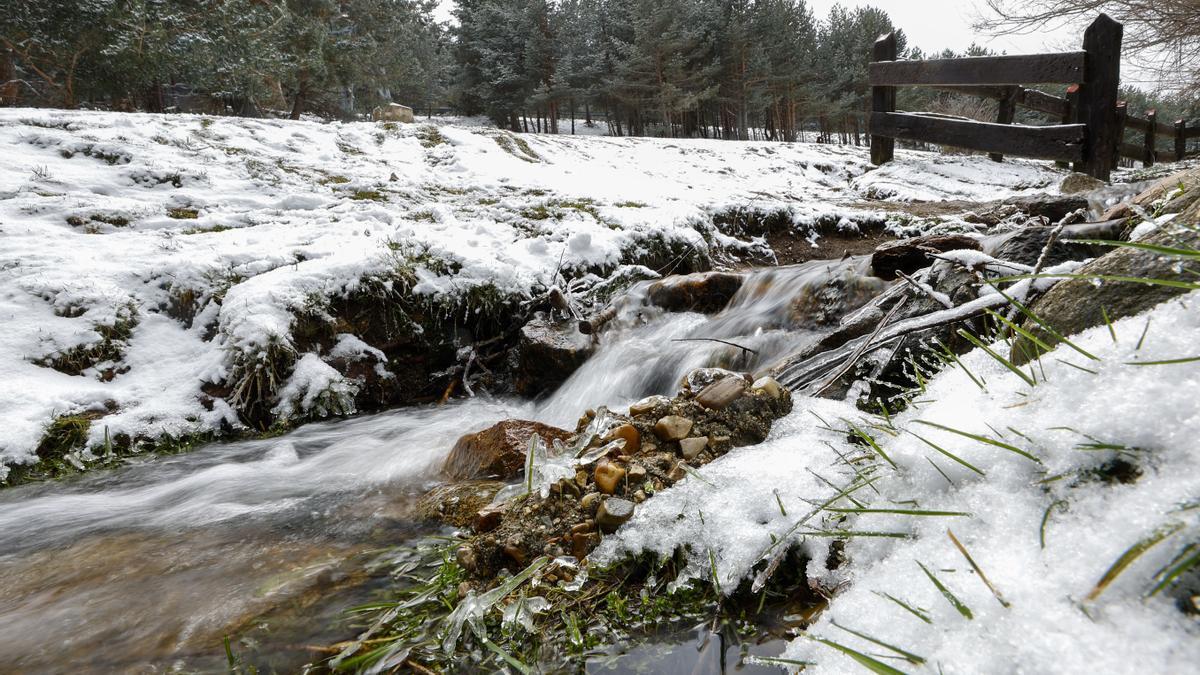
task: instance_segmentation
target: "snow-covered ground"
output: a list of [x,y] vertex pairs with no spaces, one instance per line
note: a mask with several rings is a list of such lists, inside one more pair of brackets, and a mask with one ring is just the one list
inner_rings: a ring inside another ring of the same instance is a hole
[[[763,445],[735,450],[647,502],[616,537],[607,538],[591,559],[599,563],[646,550],[665,556],[686,545],[690,558],[685,578],[717,578],[727,593],[754,575],[753,565],[798,542],[810,561],[806,575],[837,594],[808,634],[788,645],[786,660],[813,663],[804,673],[865,672],[862,661],[840,650],[844,647],[901,672],[956,673],[1193,673],[1200,658],[1195,571],[1179,585],[1163,584],[1181,564],[1194,563],[1200,543],[1200,360],[1200,291],[1140,315],[1087,331],[1073,340],[1089,357],[1065,344],[1039,361],[1033,386],[978,349],[932,379],[909,411],[890,418],[867,416],[848,403],[802,398]],[[851,424],[874,437],[887,459],[847,440]],[[831,533],[849,531],[841,565],[829,570]]]
[[1054,190],[1060,175],[1042,164],[900,152],[896,163],[872,172],[865,149],[818,145],[520,135],[479,127],[302,122],[9,109],[0,111],[0,141],[6,149],[0,184],[0,479],[10,465],[35,461],[34,451],[53,418],[81,413],[92,416],[89,441],[94,448],[120,433],[135,438],[175,437],[239,425],[232,401],[202,394],[204,384],[228,385],[234,373],[265,361],[272,350],[290,353],[296,373],[279,373],[277,415],[284,416],[322,405],[322,392],[354,389],[326,360],[377,352],[354,335],[344,335],[332,354],[299,354],[291,333],[297,311],[319,312],[323,301],[373,282],[392,283],[397,265],[408,265],[417,280],[408,292],[430,297],[454,297],[484,285],[520,298],[560,267],[575,271],[612,269],[665,242],[712,256],[762,250],[764,242],[730,237],[713,226],[713,214],[730,208],[787,209],[798,229],[831,218],[848,226],[873,215],[870,208],[847,206],[869,194],[892,199],[983,199]]

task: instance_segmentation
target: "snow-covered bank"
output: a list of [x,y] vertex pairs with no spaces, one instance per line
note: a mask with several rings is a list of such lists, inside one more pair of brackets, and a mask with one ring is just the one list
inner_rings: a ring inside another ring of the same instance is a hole
[[[986,159],[900,153],[900,162],[872,173],[865,149],[796,144],[531,136],[455,126],[350,124],[27,110],[0,110],[0,141],[10,150],[0,172],[0,349],[0,466],[36,462],[35,451],[53,419],[85,413],[91,421],[85,441],[97,452],[112,438],[178,437],[238,426],[248,387],[258,387],[276,416],[344,410],[344,395],[360,385],[329,362],[359,360],[385,370],[376,345],[366,344],[328,311],[329,300],[361,292],[401,292],[449,311],[471,311],[471,293],[516,300],[529,296],[561,265],[570,277],[676,253],[708,258],[765,250],[763,240],[720,232],[713,214],[740,208],[787,211],[798,229],[819,222],[853,224],[879,215],[838,205],[870,194],[897,199],[1003,197],[1053,189],[1059,176],[1041,164],[1015,162],[998,169]],[[339,334],[337,345],[319,353],[294,335],[299,313]],[[73,454],[73,462],[87,463],[88,451]]]
[[[726,593],[754,575],[753,565],[790,544],[799,544],[810,560],[806,574],[835,595],[819,621],[788,647],[786,658],[811,664],[804,673],[858,672],[865,664],[839,648],[904,672],[969,673],[1130,673],[1191,671],[1200,659],[1200,628],[1195,619],[1195,570],[1170,584],[1171,571],[1194,559],[1200,535],[1200,457],[1194,450],[1200,431],[1200,310],[1200,293],[1194,292],[1148,313],[1087,331],[1054,351],[1032,368],[1033,386],[979,349],[930,380],[910,410],[892,417],[866,416],[851,405],[816,399],[797,399],[793,413],[778,424],[767,443],[734,451],[659,495],[613,538],[605,539],[593,562],[648,550],[665,556],[686,545],[690,578],[717,576]],[[847,441],[851,425],[874,438],[881,452]],[[845,549],[832,556],[831,533],[843,533]],[[854,491],[842,498],[829,484]]]

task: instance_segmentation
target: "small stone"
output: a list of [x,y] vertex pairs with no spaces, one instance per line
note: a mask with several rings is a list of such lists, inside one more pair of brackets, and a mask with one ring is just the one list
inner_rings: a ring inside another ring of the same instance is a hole
[[572,553],[575,558],[582,559],[600,542],[600,533],[592,532],[590,533],[573,535],[572,540]]
[[615,532],[618,528],[633,516],[635,505],[632,501],[614,497],[608,499],[601,503],[597,516],[596,521],[602,531],[609,533]]
[[683,467],[683,462],[677,462],[667,474],[666,478],[673,483],[680,481],[687,476],[687,472]]
[[608,460],[602,460],[597,465],[595,470],[594,477],[597,487],[604,494],[613,494],[626,474],[626,470],[619,465]]
[[463,545],[456,550],[456,562],[467,571],[474,571],[476,567],[476,559],[474,551],[471,547]]
[[600,493],[596,492],[592,492],[587,494],[581,499],[580,504],[581,508],[588,514],[594,514],[599,503],[602,497]]
[[503,547],[503,553],[518,564],[521,565],[525,564],[526,558],[527,557],[525,552],[518,542],[510,539],[510,542]]
[[646,478],[647,474],[646,468],[639,464],[631,464],[628,468],[628,477],[630,482],[634,484],[639,484]]
[[579,523],[572,527],[570,531],[572,535],[591,532],[594,528],[594,524],[587,522]]
[[633,494],[633,499],[635,503],[640,503],[644,502],[647,498],[646,493],[642,490],[638,490]]
[[459,584],[458,589],[458,595],[460,598],[464,598],[471,592],[472,588],[471,583],[464,581]]
[[682,454],[689,461],[694,459],[702,453],[708,446],[708,439],[705,437],[684,438],[679,442]]
[[629,406],[629,414],[632,416],[638,416],[650,414],[669,406],[671,400],[666,397],[659,395],[655,395],[643,399]]
[[772,377],[766,376],[757,380],[752,384],[751,389],[754,392],[761,392],[769,396],[773,399],[777,400],[782,396],[783,392],[782,385]]
[[577,485],[581,488],[586,488],[588,481],[588,475],[586,471],[579,470],[577,471],[574,479]]
[[746,382],[741,376],[730,376],[708,385],[696,395],[695,401],[702,406],[711,410],[722,410],[743,396],[746,390]]
[[632,424],[624,424],[614,429],[606,436],[605,441],[608,442],[619,439],[624,440],[625,444],[622,453],[630,455],[638,453],[641,447],[641,439],[639,431]]
[[675,415],[671,415],[659,419],[654,428],[655,433],[658,438],[665,441],[677,441],[687,437],[693,426],[693,421],[687,418]]
[[507,511],[507,504],[500,504],[502,505],[489,506],[482,509],[477,513],[472,525],[473,529],[478,533],[485,533],[496,529],[501,524],[503,517]]

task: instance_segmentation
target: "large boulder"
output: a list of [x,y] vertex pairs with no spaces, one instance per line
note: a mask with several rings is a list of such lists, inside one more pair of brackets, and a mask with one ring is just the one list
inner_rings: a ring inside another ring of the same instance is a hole
[[[1031,310],[1044,322],[1060,335],[1069,336],[1107,322],[1138,314],[1189,291],[1184,288],[1126,282],[1105,281],[1098,285],[1089,279],[1070,279],[1061,282],[1032,304]],[[1129,248],[1119,248],[1079,268],[1076,274],[1195,281],[1200,277],[1200,261]],[[1189,227],[1168,226],[1144,239],[1141,243],[1179,248],[1200,249],[1200,230]],[[1040,349],[1026,337],[1014,342],[1010,359],[1018,365],[1028,362],[1039,355]],[[1055,346],[1057,339],[1030,319],[1024,327],[1049,346]],[[1195,210],[1200,220],[1200,203]]]
[[[1032,267],[1036,265],[1049,240],[1054,227],[1046,226],[1029,226],[1016,231],[1004,239],[992,245],[991,255],[995,258]],[[1071,242],[1069,236],[1061,236],[1049,251],[1047,263],[1048,267],[1069,261],[1081,261],[1100,256],[1107,252],[1107,248]]]
[[1078,173],[1070,173],[1060,184],[1060,192],[1065,195],[1069,195],[1086,194],[1105,187],[1108,184],[1103,181],[1086,174]]
[[886,242],[877,247],[871,258],[871,263],[875,276],[887,280],[897,279],[900,272],[911,274],[932,264],[929,254],[964,249],[983,250],[977,239],[963,234],[946,234],[944,235],[929,235],[912,238]]
[[516,366],[514,370],[514,387],[520,395],[532,397],[551,391],[560,385],[588,360],[594,351],[592,340],[580,332],[575,322],[556,322],[543,315],[539,315],[523,326],[520,332],[516,353]]
[[505,420],[485,430],[463,436],[458,440],[444,464],[443,471],[449,478],[456,480],[495,478],[505,480],[517,477],[522,472],[527,448],[531,437],[536,433],[548,447],[556,440],[565,441],[572,436],[570,432],[537,422],[521,420]]

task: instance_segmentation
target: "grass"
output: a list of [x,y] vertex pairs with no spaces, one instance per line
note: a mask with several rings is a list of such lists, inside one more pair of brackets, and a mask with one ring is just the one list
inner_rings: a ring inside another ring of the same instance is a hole
[[199,210],[192,208],[173,208],[168,211],[168,217],[175,219],[197,219],[199,216]]
[[350,195],[350,199],[358,201],[369,201],[384,202],[388,201],[387,196],[378,190],[356,190]]

